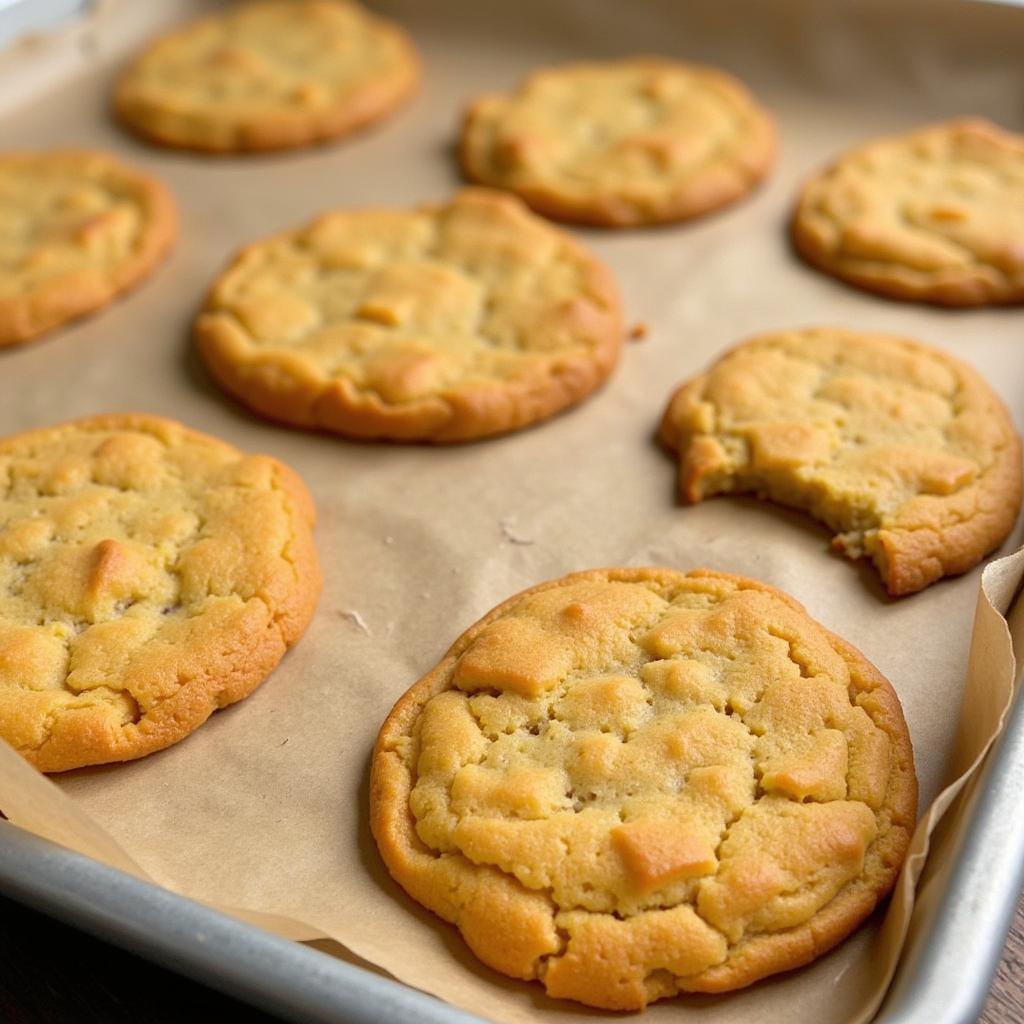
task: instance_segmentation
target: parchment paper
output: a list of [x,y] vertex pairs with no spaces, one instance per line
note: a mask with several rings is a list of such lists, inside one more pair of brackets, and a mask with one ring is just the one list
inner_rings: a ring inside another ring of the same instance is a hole
[[[96,145],[111,149],[160,173],[180,198],[184,231],[172,259],[126,300],[80,325],[0,357],[0,430],[4,433],[102,411],[137,409],[159,413],[291,463],[308,481],[319,506],[318,544],[327,582],[318,613],[305,638],[254,696],[216,715],[187,741],[135,763],[71,772],[49,782],[0,746],[0,808],[13,822],[200,899],[297,938],[329,937],[398,978],[500,1022],[607,1018],[546,999],[540,986],[509,981],[478,965],[453,929],[411,903],[384,873],[365,821],[368,758],[377,729],[394,700],[436,661],[458,633],[499,601],[528,585],[577,569],[620,564],[704,565],[761,578],[795,595],[823,623],[855,644],[892,680],[903,702],[915,745],[923,809],[983,752],[1013,691],[1015,668],[1005,613],[1024,573],[1022,556],[991,565],[980,595],[981,569],[896,602],[886,599],[872,570],[829,554],[827,533],[802,515],[747,499],[717,499],[685,510],[675,503],[675,467],[652,437],[669,389],[735,341],[766,328],[823,323],[902,333],[945,348],[978,367],[1022,419],[1024,312],[1012,309],[959,312],[891,303],[843,286],[803,266],[789,251],[784,226],[797,182],[838,150],[870,136],[968,112],[986,115],[1014,130],[1024,129],[1024,11],[968,3],[795,0],[677,3],[666,0],[520,0],[510,5],[397,0],[379,6],[407,23],[425,56],[426,78],[420,98],[379,130],[336,146],[289,155],[213,159],[146,148],[108,121],[106,101],[125,22],[99,29],[87,69],[2,120],[2,146]],[[190,322],[211,278],[236,246],[335,206],[409,203],[445,196],[458,182],[451,151],[459,109],[479,90],[508,87],[536,64],[568,58],[658,52],[720,65],[739,73],[779,115],[782,158],[766,186],[747,202],[688,226],[618,233],[578,232],[617,273],[630,316],[650,326],[649,338],[626,348],[620,368],[601,394],[556,421],[501,439],[448,449],[362,444],[280,428],[249,416],[211,385],[187,342]],[[861,1021],[873,1014],[898,953],[928,838],[922,827],[888,919],[876,918],[815,965],[726,998],[680,998],[651,1008],[653,1021]],[[170,1],[141,7],[172,22],[195,3]],[[953,800],[946,792],[925,825]],[[1020,545],[1019,529],[1003,553]]]

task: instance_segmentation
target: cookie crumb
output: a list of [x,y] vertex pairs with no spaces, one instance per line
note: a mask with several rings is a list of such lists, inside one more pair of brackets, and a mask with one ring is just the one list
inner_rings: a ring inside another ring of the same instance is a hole
[[525,546],[533,545],[536,540],[523,536],[515,531],[516,517],[507,517],[499,521],[499,525],[503,536],[508,542],[516,545]]
[[367,636],[371,636],[371,630],[360,612],[356,610],[342,610],[338,613],[343,617],[353,622],[355,626]]
[[645,322],[639,321],[632,326],[628,333],[628,337],[630,341],[640,341],[646,339],[649,334],[649,325]]

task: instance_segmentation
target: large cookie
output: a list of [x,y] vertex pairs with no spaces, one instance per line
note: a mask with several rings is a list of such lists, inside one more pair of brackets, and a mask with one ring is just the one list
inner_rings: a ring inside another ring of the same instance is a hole
[[690,219],[732,202],[746,194],[764,177],[774,160],[774,123],[739,81],[721,71],[649,56],[598,63],[577,63],[533,72],[512,95],[484,95],[467,108],[459,153],[464,173],[473,181],[514,191],[539,212],[560,219],[606,226],[624,227]]
[[623,328],[616,288],[609,274],[574,240],[533,215],[515,198],[486,190],[468,188],[447,203],[410,210],[367,210],[330,213],[302,228],[254,244],[244,249],[216,282],[195,327],[198,346],[212,373],[225,388],[259,413],[300,427],[317,427],[356,437],[444,442],[471,439],[524,427],[580,401],[599,385],[615,367]]
[[0,735],[43,772],[140,757],[173,744],[201,725],[213,711],[247,696],[267,676],[310,621],[321,582],[311,533],[315,508],[303,484],[291,470],[270,457],[246,455],[223,442],[150,415],[108,415],[24,433],[0,442]]
[[895,298],[956,306],[1024,302],[1024,139],[981,119],[963,119],[868,143],[844,155],[804,186],[791,224],[796,247],[807,260],[828,273],[859,286]]
[[280,149],[302,146],[349,133],[386,117],[412,93],[418,79],[418,62],[406,35],[396,26],[345,0],[252,0],[201,19],[157,39],[128,67],[116,85],[114,104],[118,118],[131,129],[153,141],[171,146],[221,152]]
[[682,385],[670,400],[661,425],[661,439],[680,456],[680,493],[688,503],[721,493],[751,492],[808,511],[836,532],[832,546],[853,558],[871,558],[892,596],[915,592],[943,576],[965,572],[1009,536],[1021,504],[1021,444],[1008,411],[986,382],[972,369],[943,352],[902,338],[831,328],[815,328],[762,335],[737,346],[703,374]]
[[840,941],[866,917],[894,882],[915,822],[916,788],[911,744],[897,697],[889,684],[859,652],[821,627],[794,600],[765,584],[704,570],[610,569],[576,574],[535,587],[502,604],[458,639],[442,662],[399,700],[380,732],[372,767],[371,826],[389,871],[413,898],[455,925],[481,961],[511,977],[542,980],[550,995],[625,1011],[678,992],[721,992],[808,962]]
[[61,150],[0,154],[0,347],[27,341],[65,322],[97,310],[150,273],[177,235],[177,216],[172,198],[160,181],[101,152]]

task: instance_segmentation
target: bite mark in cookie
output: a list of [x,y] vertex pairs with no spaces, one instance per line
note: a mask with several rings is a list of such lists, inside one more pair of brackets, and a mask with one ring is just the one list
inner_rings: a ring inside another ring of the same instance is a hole
[[661,424],[661,441],[679,454],[681,496],[691,504],[722,493],[753,493],[807,511],[835,531],[834,547],[853,558],[871,558],[891,595],[911,594],[944,576],[966,571],[1009,536],[1021,504],[1021,442],[1006,408],[979,373],[945,353],[906,339],[834,328],[815,328],[764,334],[737,346],[701,375],[682,385],[670,400]]

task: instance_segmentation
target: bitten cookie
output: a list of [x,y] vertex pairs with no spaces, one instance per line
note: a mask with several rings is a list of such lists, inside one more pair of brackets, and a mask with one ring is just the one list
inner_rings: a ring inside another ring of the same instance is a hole
[[915,823],[916,785],[911,744],[898,700],[889,684],[860,653],[813,621],[795,600],[761,583],[713,572],[640,568],[582,572],[537,586],[505,602],[460,637],[440,664],[400,699],[381,730],[372,765],[371,826],[388,870],[413,898],[458,927],[475,954],[492,968],[517,978],[541,980],[550,995],[615,1010],[631,1010],[678,992],[722,992],[809,962],[849,935],[893,885]]
[[893,298],[956,306],[1024,302],[1024,136],[1011,134],[982,119],[962,119],[869,143],[844,155],[803,187],[791,226],[796,247],[806,260],[833,276]]
[[212,373],[225,388],[257,412],[292,425],[325,429],[354,437],[449,442],[482,437],[523,427],[579,402],[602,383],[615,365],[623,336],[620,307],[614,280],[577,242],[531,214],[515,197],[469,188],[447,203],[410,210],[366,210],[329,213],[307,226],[251,245],[241,252],[214,285],[196,325],[197,344]]
[[174,202],[165,187],[151,176],[101,152],[67,150],[0,154],[0,347],[28,341],[61,324],[101,308],[149,274],[177,236],[177,219]]
[[117,83],[114,99],[115,113],[127,127],[153,141],[170,146],[217,152],[268,150],[298,147],[345,135],[383,119],[410,96],[418,81],[418,63],[411,44],[399,27],[345,0],[252,0],[194,22],[155,40],[128,68]]
[[715,494],[749,492],[805,510],[836,532],[832,546],[852,558],[871,558],[891,595],[914,593],[943,576],[965,572],[1009,536],[1021,504],[1021,444],[1008,411],[986,382],[972,369],[943,352],[900,338],[829,327],[764,334],[737,346],[703,374],[681,386],[670,401],[661,425],[661,438],[680,458],[680,488],[683,500],[693,503]]
[[468,179],[515,192],[537,211],[559,219],[605,226],[624,227],[690,219],[730,203],[748,193],[766,174],[774,160],[774,122],[740,82],[724,72],[651,56],[613,61],[571,64],[533,72],[512,95],[484,95],[467,108],[459,150],[462,167]]
[[290,469],[270,457],[246,455],[227,444],[167,420],[141,415],[105,415],[0,440],[0,713],[0,735],[39,769],[50,772],[139,757],[174,744],[202,724],[214,710],[246,697],[266,677],[310,622],[321,581],[312,536],[314,505],[303,484]]

